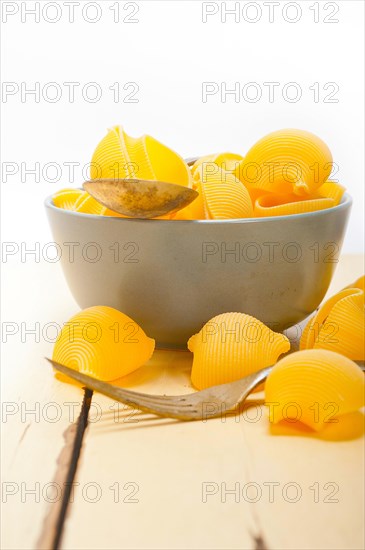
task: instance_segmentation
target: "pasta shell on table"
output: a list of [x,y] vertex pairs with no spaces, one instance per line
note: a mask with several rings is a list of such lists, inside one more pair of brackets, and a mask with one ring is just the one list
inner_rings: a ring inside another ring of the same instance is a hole
[[330,422],[337,422],[337,417],[360,409],[364,404],[364,375],[359,367],[352,361],[343,355],[327,350],[306,350],[292,353],[279,360],[267,378],[265,386],[265,400],[269,408],[269,420],[273,423],[277,423],[284,419],[290,422],[300,422],[319,432]]
[[53,204],[59,208],[62,208],[68,210],[75,210],[75,205],[80,197],[85,193],[80,189],[72,188],[65,188],[55,193],[52,197]]
[[55,344],[53,354],[53,360],[83,373],[104,381],[114,380],[132,372],[149,360],[153,353],[155,345],[155,341],[147,336],[138,324],[129,317],[116,309],[104,306],[95,306],[84,310],[75,315],[64,325]]
[[109,130],[107,134],[98,145],[92,157],[91,170],[91,179],[109,178],[114,179],[131,179],[135,178],[149,180],[156,180],[190,186],[192,181],[190,169],[180,155],[150,136],[146,135],[137,138],[133,138],[127,135],[120,126],[115,126]]
[[209,169],[211,164],[215,164],[226,171],[233,172],[244,159],[242,156],[234,153],[224,152],[226,153],[221,153],[213,154],[201,157],[197,160],[191,168],[192,174],[194,175],[197,169],[204,165]]
[[190,338],[188,342],[188,349],[194,354],[191,378],[193,385],[200,390],[215,385],[231,382],[268,366],[275,364],[279,356],[290,350],[290,344],[288,338],[282,334],[276,333],[260,321],[249,315],[235,312],[231,312],[218,315],[207,322],[201,330]]
[[265,191],[283,194],[293,194],[301,196],[314,193],[318,188],[328,180],[332,169],[332,155],[326,144],[318,137],[310,132],[294,129],[283,129],[271,133],[265,136],[253,145],[235,171],[235,175],[248,187],[260,189]]
[[204,204],[207,215],[210,219],[226,219],[245,218],[253,216],[253,205],[249,193],[243,184],[232,174],[223,170],[217,166],[214,173],[206,173],[203,178],[201,166],[197,171],[194,180],[199,177]]
[[347,287],[338,293],[330,298],[320,307],[318,311],[308,322],[303,332],[300,342],[300,349],[321,349],[334,351],[340,353],[353,360],[365,360],[365,323],[364,300],[364,291],[360,288]]

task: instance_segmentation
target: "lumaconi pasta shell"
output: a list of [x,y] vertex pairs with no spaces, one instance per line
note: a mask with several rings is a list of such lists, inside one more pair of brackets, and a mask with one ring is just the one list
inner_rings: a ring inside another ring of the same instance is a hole
[[320,138],[313,134],[302,130],[292,129],[283,129],[269,134],[258,141],[248,152],[245,158],[234,173],[246,186],[260,189],[271,192],[289,194],[293,193],[300,196],[313,193],[324,183],[328,180],[332,167],[332,155],[326,144]]
[[207,216],[203,198],[201,186],[200,182],[197,182],[194,186],[198,192],[199,196],[187,206],[177,212],[172,217],[172,219],[181,220],[193,220],[206,219]]
[[[109,130],[106,136],[100,141],[93,154],[90,173],[91,179],[109,178],[113,179],[138,177],[142,179],[157,179],[149,162],[143,138],[135,139],[129,138],[120,126],[115,126]],[[129,145],[130,151],[128,149]]]
[[193,385],[200,390],[214,385],[231,382],[268,366],[275,364],[279,356],[290,349],[289,340],[283,335],[274,332],[263,323],[251,316],[241,313],[232,312],[219,315],[213,318],[196,334],[189,339],[188,348],[194,355],[191,377]]
[[195,180],[199,174],[203,200],[206,211],[210,219],[228,219],[252,217],[253,213],[253,208],[250,196],[246,188],[233,174],[229,173],[215,165],[215,172],[206,172],[204,178],[202,174],[202,167],[198,168],[194,178]]
[[340,203],[345,191],[344,187],[336,182],[328,180],[312,195],[300,197],[294,194],[282,194],[266,192],[260,189],[253,188],[248,190],[254,205],[254,217],[279,216],[316,211],[336,206]]
[[181,156],[171,149],[161,143],[152,137],[147,135],[145,138],[147,151],[157,180],[173,183],[190,187],[192,183],[192,178],[190,169]]
[[90,195],[85,191],[77,200],[74,206],[74,210],[77,212],[90,214],[97,215],[101,215],[105,208],[102,204],[97,201]]
[[325,198],[329,198],[334,200],[334,205],[336,206],[340,203],[346,189],[339,183],[328,180],[328,181],[318,188],[318,196]]
[[84,310],[74,316],[63,327],[54,347],[53,360],[76,370],[104,381],[113,380],[126,375],[132,372],[144,364],[152,355],[155,345],[155,341],[147,336],[144,332],[131,318],[115,309],[103,306],[96,306]]
[[[199,158],[194,164],[191,168],[192,174],[194,175],[197,169],[204,166],[209,170],[211,164],[216,164],[225,171],[232,172],[236,170],[240,163],[244,160],[242,156],[234,153],[224,152],[226,153],[219,153],[213,154]],[[203,175],[204,177],[204,170]]]
[[61,208],[68,210],[75,210],[75,205],[80,197],[85,193],[80,189],[72,188],[67,188],[59,191],[52,196],[53,203],[56,207]]
[[158,180],[187,186],[191,185],[191,174],[189,168],[183,159],[176,153],[150,136],[145,135],[138,138],[133,138],[127,135],[118,125],[109,130],[107,134],[98,145],[93,155],[91,167],[91,179],[109,178],[113,179],[120,178],[136,178],[148,180]]
[[257,198],[254,205],[254,217],[281,216],[316,211],[321,210],[335,206],[335,200],[331,198],[311,198],[307,200],[301,200],[297,195],[283,195],[271,193],[267,193]]
[[266,380],[265,389],[265,400],[269,408],[269,418],[271,422],[276,423],[284,419],[290,422],[302,422],[314,430],[319,431],[330,422],[337,421],[338,416],[356,411],[364,405],[364,375],[358,366],[348,358],[335,352],[324,350],[306,350],[290,354],[278,361]]
[[303,332],[300,342],[300,349],[322,349],[334,351],[340,353],[353,360],[365,360],[365,324],[364,301],[364,291],[359,288],[350,288],[344,289],[333,296],[322,305],[317,313],[310,319]]

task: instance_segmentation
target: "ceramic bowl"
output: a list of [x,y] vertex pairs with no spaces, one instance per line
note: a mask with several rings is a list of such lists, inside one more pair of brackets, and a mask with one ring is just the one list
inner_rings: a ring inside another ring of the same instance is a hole
[[131,316],[160,347],[185,348],[188,338],[199,330],[204,323],[219,313],[231,311],[245,312],[268,324],[274,330],[281,331],[302,320],[317,308],[326,293],[337,264],[351,206],[351,198],[346,193],[340,205],[333,208],[309,213],[276,217],[244,219],[187,221],[126,219],[77,213],[55,207],[49,197],[45,204],[54,239],[62,249],[61,262],[68,286],[81,309],[96,305],[112,306]]

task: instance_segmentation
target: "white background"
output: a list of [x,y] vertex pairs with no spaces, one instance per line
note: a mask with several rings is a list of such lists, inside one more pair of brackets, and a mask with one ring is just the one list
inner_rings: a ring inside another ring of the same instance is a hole
[[[363,40],[364,6],[363,1],[316,2],[312,1],[282,2],[275,9],[272,23],[267,2],[210,2],[208,8],[199,1],[88,2],[81,0],[74,3],[74,22],[70,22],[70,9],[65,2],[2,2],[2,78],[5,91],[15,93],[2,95],[2,163],[3,173],[2,196],[2,233],[4,241],[47,242],[52,240],[43,208],[43,198],[60,188],[80,185],[85,179],[81,169],[90,161],[94,148],[110,126],[121,123],[130,135],[150,134],[185,156],[189,156],[227,150],[244,154],[257,139],[270,131],[285,127],[297,127],[314,132],[327,142],[340,169],[336,176],[355,199],[344,248],[345,252],[361,252],[363,248],[364,155],[363,66]],[[202,82],[214,82],[221,92],[224,81],[229,89],[237,82],[243,92],[238,99],[229,94],[223,102],[220,92],[202,101]],[[122,100],[132,89],[123,90],[123,85],[134,81],[139,89],[134,98],[139,102],[129,103]],[[290,99],[295,96],[295,89],[284,86],[294,81],[302,96],[296,103],[283,98],[286,89]],[[263,95],[255,102],[248,101],[256,95],[255,88],[243,88],[248,82],[254,82]],[[65,81],[79,83],[72,103]],[[273,102],[269,102],[269,88],[264,82],[278,82]],[[58,101],[51,102],[57,88],[46,88],[49,82],[55,82],[62,95]],[[95,88],[86,87],[94,81],[103,95],[93,103]],[[39,101],[25,91],[38,85],[40,89]],[[121,97],[117,101],[110,87],[118,81]],[[228,15],[224,23],[224,8],[231,9],[237,5],[237,15]],[[37,162],[40,182],[25,170],[35,168]],[[73,181],[66,163],[77,163]],[[218,12],[203,22],[203,12],[208,9]],[[40,14],[39,23],[27,10],[38,9]],[[46,169],[48,162],[59,166],[58,172],[53,168]],[[318,82],[319,96],[310,88]],[[336,89],[332,102],[328,102],[330,92]],[[12,169],[17,172],[12,176],[6,172]]]

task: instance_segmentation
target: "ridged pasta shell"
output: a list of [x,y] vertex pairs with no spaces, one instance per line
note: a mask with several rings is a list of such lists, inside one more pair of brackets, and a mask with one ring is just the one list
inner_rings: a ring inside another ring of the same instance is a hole
[[340,203],[346,189],[339,183],[328,180],[328,181],[318,188],[318,196],[326,198],[334,199],[334,205],[336,206]]
[[198,183],[194,187],[199,192],[199,196],[187,206],[177,212],[172,217],[172,219],[181,220],[195,220],[206,219],[207,216],[203,198],[201,186],[200,182],[196,182]]
[[74,210],[77,212],[90,214],[97,215],[101,215],[105,208],[102,204],[97,201],[90,195],[85,191],[77,200],[74,206]]
[[104,381],[113,380],[126,375],[132,372],[144,364],[152,355],[155,345],[155,341],[147,336],[144,332],[131,318],[115,309],[103,306],[96,306],[84,310],[72,317],[63,327],[54,347],[53,360],[76,370]]
[[209,164],[216,164],[225,171],[232,172],[236,170],[240,162],[241,162],[245,159],[242,156],[234,153],[224,152],[226,153],[219,153],[213,154],[199,158],[194,164],[191,168],[192,174],[194,175],[197,169],[205,165],[209,168]]
[[146,135],[136,138],[129,137],[118,125],[109,130],[107,134],[98,145],[92,157],[91,172],[91,179],[110,178],[136,178],[148,180],[158,180],[187,186],[191,186],[191,174],[189,168],[183,159],[176,153],[150,136]]
[[215,165],[217,169],[213,172],[206,172],[204,178],[202,174],[202,167],[198,168],[194,176],[194,182],[198,177],[200,182],[205,209],[207,216],[212,219],[226,219],[245,218],[253,216],[253,205],[249,193],[243,184],[232,174],[223,170]]
[[75,210],[75,205],[80,197],[83,196],[83,192],[81,189],[67,188],[59,191],[52,196],[53,203],[56,207],[68,210]]
[[357,365],[347,357],[331,351],[323,350],[306,350],[293,353],[279,360],[267,378],[265,386],[265,400],[269,408],[269,418],[271,422],[276,423],[284,419],[290,422],[300,422],[319,432],[329,422],[341,415],[356,411],[364,405],[364,375]]
[[258,197],[254,204],[254,217],[281,216],[316,211],[321,210],[335,206],[335,200],[331,198],[311,198],[307,200],[301,200],[297,195],[283,195],[271,193],[267,193]]
[[227,383],[241,378],[251,373],[276,363],[279,356],[290,349],[289,340],[283,335],[274,332],[260,321],[249,315],[235,312],[231,312],[218,315],[205,324],[200,332],[191,337],[188,342],[188,348],[194,355],[191,377],[193,385],[200,390],[217,384]]
[[359,288],[348,287],[333,296],[323,304],[315,315],[310,319],[303,332],[300,342],[300,349],[322,349],[329,350],[340,353],[353,360],[365,360],[365,323],[364,300],[364,291]]
[[294,129],[283,129],[269,134],[255,143],[237,169],[235,174],[246,186],[260,189],[271,192],[289,194],[293,193],[300,196],[313,193],[328,179],[332,168],[332,155],[326,144],[318,137],[310,132]]

